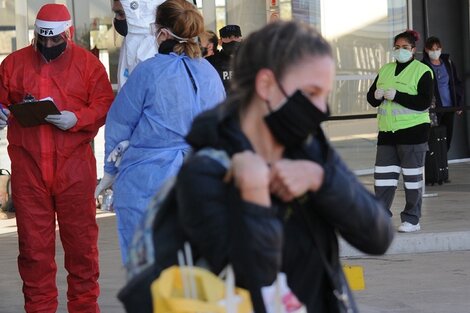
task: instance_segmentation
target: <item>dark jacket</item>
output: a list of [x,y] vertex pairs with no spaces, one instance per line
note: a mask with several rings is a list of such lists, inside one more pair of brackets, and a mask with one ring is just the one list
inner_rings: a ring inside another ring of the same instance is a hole
[[[176,191],[182,225],[193,246],[209,263],[213,271],[218,272],[229,262],[233,265],[238,286],[247,286],[255,280],[261,285],[271,284],[275,280],[278,270],[286,273],[290,287],[302,303],[306,304],[309,312],[338,312],[338,305],[332,291],[332,282],[325,269],[320,255],[323,255],[333,270],[334,280],[339,280],[343,275],[338,253],[337,233],[360,251],[371,254],[383,254],[390,245],[394,233],[390,218],[382,205],[355,177],[324,138],[321,130],[306,146],[286,151],[284,157],[291,159],[310,159],[324,166],[325,180],[320,190],[315,193],[309,193],[290,203],[284,203],[273,196],[271,209],[243,201],[233,183],[224,183],[225,168],[206,156],[195,156],[186,162],[179,173]],[[241,130],[237,115],[222,105],[197,117],[187,139],[196,151],[207,146],[225,150],[229,155],[253,148]]]
[[228,92],[230,87],[230,81],[232,76],[231,63],[231,56],[226,54],[222,49],[221,51],[214,54],[205,59],[217,70],[225,88],[226,92]]
[[[454,62],[450,58],[450,54],[441,54],[440,59],[444,64],[449,75],[449,84],[450,94],[452,102],[452,106],[458,109],[462,109],[464,105],[464,89],[463,84],[458,75]],[[442,106],[441,98],[438,87],[437,79],[434,79],[434,94],[436,102],[436,107],[438,111]],[[431,61],[427,53],[424,53],[424,56],[422,62],[430,67],[433,72],[435,78],[437,77],[433,67],[431,64]]]

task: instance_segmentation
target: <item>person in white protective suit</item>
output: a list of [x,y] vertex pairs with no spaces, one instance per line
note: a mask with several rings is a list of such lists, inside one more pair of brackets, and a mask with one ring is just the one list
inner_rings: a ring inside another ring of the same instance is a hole
[[155,21],[156,7],[161,4],[165,0],[114,0],[112,8],[116,15],[114,21],[114,27],[119,34],[125,37],[121,48],[118,67],[118,90],[122,88],[127,79],[138,63],[154,56],[157,52],[158,47],[154,36],[152,33],[152,25]]
[[118,94],[107,116],[105,131],[105,155],[104,176],[96,188],[95,197],[111,185],[114,192],[114,201],[113,206],[116,213],[122,260],[126,264],[128,249],[135,230],[152,198],[166,180],[177,173],[191,147],[184,140],[194,118],[200,113],[213,107],[225,98],[225,91],[219,75],[210,63],[202,58],[197,36],[204,31],[203,17],[192,4],[184,0],[167,0],[158,7],[156,18],[156,39],[159,45],[159,53],[153,57],[138,64]]

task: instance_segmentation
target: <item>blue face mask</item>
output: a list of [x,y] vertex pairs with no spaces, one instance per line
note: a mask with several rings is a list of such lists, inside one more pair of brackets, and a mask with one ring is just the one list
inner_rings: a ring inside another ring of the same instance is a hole
[[394,50],[392,54],[395,59],[400,63],[404,63],[409,61],[412,57],[413,55],[411,51],[406,49],[400,48],[401,49]]

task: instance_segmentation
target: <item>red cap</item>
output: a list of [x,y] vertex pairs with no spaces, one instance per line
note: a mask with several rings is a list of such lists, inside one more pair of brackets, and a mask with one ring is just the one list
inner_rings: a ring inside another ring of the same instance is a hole
[[39,35],[47,37],[59,35],[72,26],[71,16],[66,6],[62,4],[47,4],[42,6],[37,15],[35,23],[35,30]]

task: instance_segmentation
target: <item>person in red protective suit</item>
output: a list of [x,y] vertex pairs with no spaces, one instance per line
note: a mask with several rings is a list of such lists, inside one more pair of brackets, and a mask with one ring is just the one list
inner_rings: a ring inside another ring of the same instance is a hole
[[[0,66],[0,102],[2,106],[0,128],[8,120],[7,138],[9,142],[8,151],[11,160],[13,200],[15,204],[19,239],[19,250],[18,265],[23,284],[26,312],[56,312],[58,291],[56,285],[55,241],[56,216],[58,221],[60,238],[65,252],[65,267],[68,272],[67,312],[100,312],[97,300],[99,293],[99,268],[97,243],[98,231],[94,194],[96,183],[96,163],[90,143],[103,123],[114,96],[106,71],[98,59],[89,52],[73,43],[71,39],[71,18],[66,6],[58,4],[46,4],[39,10],[35,24],[35,37],[31,45],[9,55]],[[23,128],[8,109],[8,105],[34,99],[39,100],[50,96],[62,114],[47,116],[43,125]]]

